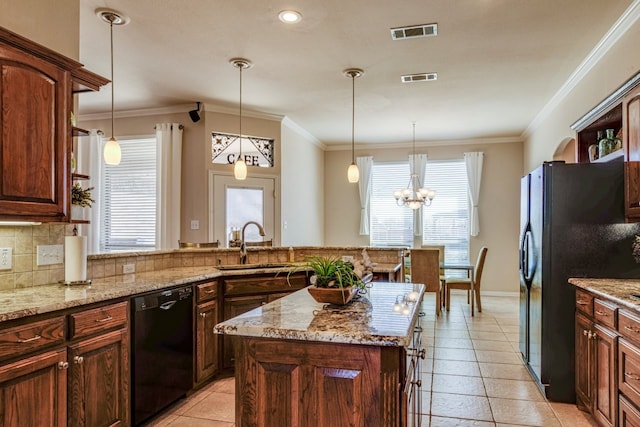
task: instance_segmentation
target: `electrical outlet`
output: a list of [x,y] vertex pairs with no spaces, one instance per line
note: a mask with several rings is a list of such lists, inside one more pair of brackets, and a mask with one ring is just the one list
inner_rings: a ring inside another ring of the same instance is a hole
[[123,267],[123,274],[128,274],[135,273],[135,264],[124,264]]
[[12,248],[0,248],[0,270],[10,270],[12,267]]
[[37,245],[37,264],[38,266],[58,264],[62,264],[64,257],[63,245]]
[[190,225],[191,230],[199,230],[200,227],[199,220],[191,220],[191,227]]
[[342,261],[345,262],[352,262],[354,261],[354,257],[352,256],[342,256]]

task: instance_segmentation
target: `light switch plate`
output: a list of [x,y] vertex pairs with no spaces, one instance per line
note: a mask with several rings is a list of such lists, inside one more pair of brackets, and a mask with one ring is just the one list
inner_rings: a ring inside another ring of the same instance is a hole
[[4,247],[6,248],[0,248],[0,270],[10,270],[12,267],[12,248],[8,248]]
[[37,264],[38,266],[58,264],[62,264],[64,257],[64,252],[63,245],[37,245]]
[[352,262],[354,261],[354,257],[352,256],[342,256],[342,261],[345,262]]
[[191,230],[199,230],[200,226],[199,220],[191,220],[191,224],[190,226]]

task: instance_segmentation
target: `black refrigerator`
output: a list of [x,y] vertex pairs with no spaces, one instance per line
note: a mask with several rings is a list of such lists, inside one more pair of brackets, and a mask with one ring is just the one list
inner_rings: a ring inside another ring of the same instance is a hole
[[640,266],[633,260],[631,245],[636,234],[640,234],[640,225],[626,224],[624,216],[623,162],[620,158],[609,163],[569,164],[562,162],[546,162],[521,179],[521,221],[519,258],[520,280],[520,312],[519,345],[525,364],[534,380],[549,400],[558,402],[575,403],[575,288],[567,282],[569,277],[614,278],[640,277]]

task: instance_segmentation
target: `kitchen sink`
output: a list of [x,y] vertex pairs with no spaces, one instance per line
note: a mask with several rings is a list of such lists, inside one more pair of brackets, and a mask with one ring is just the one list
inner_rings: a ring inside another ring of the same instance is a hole
[[217,269],[222,270],[236,270],[259,269],[276,269],[280,268],[294,266],[290,263],[259,263],[257,264],[244,264],[222,265],[216,266]]

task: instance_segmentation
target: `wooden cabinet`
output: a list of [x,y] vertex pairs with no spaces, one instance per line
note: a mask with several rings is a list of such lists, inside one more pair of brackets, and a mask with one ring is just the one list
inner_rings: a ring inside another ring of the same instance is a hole
[[[308,280],[305,272],[299,272],[288,275],[284,274],[279,276],[267,275],[254,275],[230,277],[223,279],[222,283],[223,295],[223,321],[232,318],[275,300],[308,285]],[[234,353],[234,337],[224,335],[222,341],[222,367],[226,369],[234,367],[235,358]]]
[[625,149],[625,214],[627,218],[640,220],[640,88],[634,88],[623,100],[623,121],[625,125],[623,133],[623,142]]
[[68,346],[69,366],[68,389],[68,426],[127,426],[129,422],[129,349],[128,302],[121,302],[70,314],[69,337],[72,341]]
[[70,207],[70,169],[69,165],[71,138],[70,114],[72,110],[72,93],[81,90],[97,90],[109,81],[83,69],[81,64],[0,27],[0,105],[0,153],[0,219],[58,222],[67,220]]
[[218,372],[219,366],[219,344],[221,337],[213,333],[214,326],[219,322],[218,303],[217,299],[218,295],[218,281],[196,284],[196,364],[195,381],[196,385],[200,385],[204,382],[212,377]]
[[67,370],[68,366],[66,350],[63,348],[23,359],[0,367],[0,425],[8,427],[39,426],[66,426]]
[[317,342],[250,338],[238,336],[237,353],[239,367],[236,371],[236,427],[254,426],[275,427],[296,425],[310,427],[335,426],[398,426],[402,417],[401,393],[405,372],[403,371],[405,352],[402,347],[382,347],[367,345],[353,345]]
[[617,314],[617,307],[608,302],[591,297],[593,304],[593,319],[585,315],[590,307],[579,304],[579,302],[591,299],[581,291],[576,293],[576,306],[580,309],[576,315],[576,331],[575,335],[576,357],[576,387],[577,403],[580,408],[591,412],[601,426],[617,426],[618,399],[617,370],[617,339],[618,335],[615,331]]

